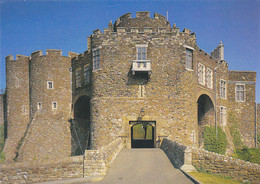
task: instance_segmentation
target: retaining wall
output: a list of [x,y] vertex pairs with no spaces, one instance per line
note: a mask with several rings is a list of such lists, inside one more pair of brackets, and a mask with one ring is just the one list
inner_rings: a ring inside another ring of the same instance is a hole
[[[66,178],[76,178],[83,177],[83,155],[78,156],[68,157],[60,159],[38,162],[20,162],[0,165],[0,184],[15,183],[34,183],[44,181],[65,179]],[[105,147],[98,150],[86,150],[85,154],[84,169],[84,176],[92,176],[105,175],[114,160],[118,154],[124,146],[123,142],[121,138],[114,141]]]
[[163,149],[166,154],[171,161],[176,167],[181,168],[185,165],[192,164],[196,168],[203,171],[230,177],[236,180],[244,183],[248,183],[248,182],[253,184],[260,183],[260,165],[237,159],[227,156],[207,151],[203,149],[192,148],[181,144],[173,140],[169,139],[164,139],[161,145],[161,149]]

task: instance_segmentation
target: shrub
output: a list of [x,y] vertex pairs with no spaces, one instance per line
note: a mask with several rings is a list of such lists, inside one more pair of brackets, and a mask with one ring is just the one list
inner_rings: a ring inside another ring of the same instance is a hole
[[246,148],[246,147],[242,149],[236,149],[236,158],[254,163],[256,163],[260,164],[260,149],[258,148]]
[[4,146],[4,141],[5,143],[4,138],[4,125],[1,125],[0,128],[0,152],[1,152]]
[[223,130],[219,127],[217,127],[217,138],[216,135],[216,131],[215,127],[211,126],[206,126],[204,129],[203,133],[204,143],[204,148],[209,151],[215,152],[216,153],[225,154],[228,143],[227,140],[226,135]]

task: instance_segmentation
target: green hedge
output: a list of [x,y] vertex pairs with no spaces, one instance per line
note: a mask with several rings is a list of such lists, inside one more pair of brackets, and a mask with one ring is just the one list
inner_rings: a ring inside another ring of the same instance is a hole
[[217,138],[216,135],[216,131],[215,127],[211,126],[206,126],[204,129],[203,133],[204,147],[206,150],[211,151],[216,153],[225,154],[228,143],[225,132],[219,127],[217,127]]

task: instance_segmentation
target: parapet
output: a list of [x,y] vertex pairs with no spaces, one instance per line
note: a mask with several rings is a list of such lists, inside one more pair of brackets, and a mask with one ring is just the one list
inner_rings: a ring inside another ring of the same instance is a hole
[[5,60],[8,61],[13,61],[14,59],[13,55],[9,55],[7,56],[6,56]]
[[21,55],[16,55],[16,59],[14,59],[13,55],[10,55],[5,58],[5,59],[7,62],[12,61],[21,61],[28,60],[31,58],[29,56]]
[[256,82],[256,72],[252,71],[228,71],[228,77],[229,81],[245,81]]
[[136,12],[136,18],[150,18],[150,12],[148,11],[139,11],[141,12]]
[[56,49],[46,49],[46,55],[51,55],[62,56],[62,50]]
[[38,57],[38,56],[42,56],[43,54],[44,53],[40,50],[39,50],[37,51],[36,51],[32,53],[31,54],[31,58]]
[[78,56],[80,54],[73,52],[69,51],[68,53],[68,57],[73,58]]

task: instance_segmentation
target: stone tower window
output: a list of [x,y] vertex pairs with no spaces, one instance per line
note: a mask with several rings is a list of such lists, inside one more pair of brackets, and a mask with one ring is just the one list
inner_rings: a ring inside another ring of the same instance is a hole
[[225,100],[226,96],[226,81],[224,80],[220,80],[220,98],[224,98]]
[[220,124],[224,126],[226,125],[227,118],[226,115],[226,107],[222,106],[220,106]]
[[98,70],[100,67],[100,50],[98,49],[94,49],[93,52],[93,70]]
[[209,68],[207,68],[206,73],[206,83],[207,87],[212,89],[213,87],[213,73],[211,69]]
[[38,102],[37,105],[37,109],[40,110],[42,109],[42,102]]
[[90,69],[89,65],[85,65],[87,66],[84,66],[84,83],[86,84],[90,82]]
[[57,109],[57,102],[55,101],[56,102],[52,102],[52,109]]
[[235,89],[236,95],[236,101],[239,102],[244,102],[245,100],[245,85],[241,84],[237,84],[236,87],[236,91]]
[[141,46],[142,47],[137,47],[137,60],[146,60],[147,58],[147,47]]
[[139,85],[139,97],[145,97],[145,85],[141,84],[143,85]]
[[205,85],[205,66],[203,64],[199,63],[198,66],[198,80],[200,84]]
[[82,87],[81,86],[81,68],[80,68],[76,70],[76,76],[75,78],[76,82],[75,80],[76,88]]
[[47,89],[53,89],[54,85],[53,87],[54,82],[52,81],[47,81]]
[[193,56],[193,50],[186,48],[186,59],[185,63],[186,69],[188,69],[192,70],[192,66]]

